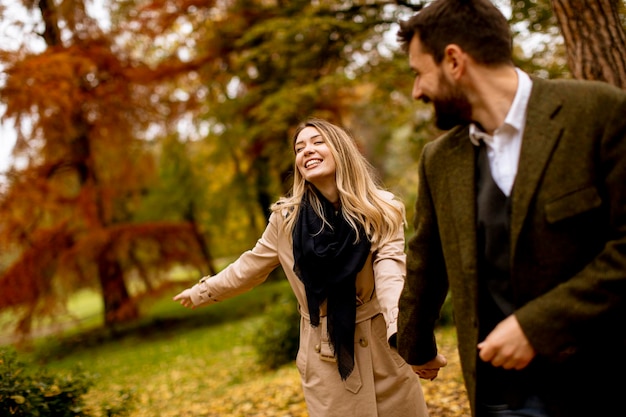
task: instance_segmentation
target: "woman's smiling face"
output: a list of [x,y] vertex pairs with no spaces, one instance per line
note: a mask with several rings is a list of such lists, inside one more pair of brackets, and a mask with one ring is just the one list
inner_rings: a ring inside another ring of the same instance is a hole
[[335,184],[336,163],[329,147],[323,137],[315,127],[308,126],[299,133],[294,142],[295,158],[296,165],[303,178],[311,183],[318,188],[323,188],[324,184],[330,181]]

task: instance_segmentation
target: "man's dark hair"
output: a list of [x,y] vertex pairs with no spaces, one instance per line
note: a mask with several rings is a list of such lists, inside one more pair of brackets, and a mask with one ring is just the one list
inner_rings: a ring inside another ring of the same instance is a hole
[[510,28],[506,19],[490,0],[436,0],[407,20],[399,22],[398,40],[406,53],[413,37],[418,36],[424,52],[433,55],[435,63],[439,64],[443,60],[445,47],[451,44],[456,44],[472,57],[476,62],[485,65],[511,64],[512,60],[512,40]]

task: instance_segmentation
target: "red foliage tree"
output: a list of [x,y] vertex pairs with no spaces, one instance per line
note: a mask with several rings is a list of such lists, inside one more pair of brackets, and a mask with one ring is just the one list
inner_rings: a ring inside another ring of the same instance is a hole
[[52,314],[62,309],[68,294],[81,287],[98,285],[103,297],[105,325],[110,326],[137,318],[139,311],[128,287],[130,276],[139,276],[149,288],[155,275],[149,273],[184,264],[206,271],[210,256],[192,216],[184,212],[179,221],[136,222],[133,217],[156,178],[155,154],[143,134],[156,120],[165,123],[175,119],[183,109],[180,104],[166,100],[158,89],[167,90],[167,82],[201,66],[207,61],[202,59],[184,62],[173,57],[153,65],[133,59],[117,44],[113,33],[105,34],[85,12],[83,2],[72,2],[73,7],[59,8],[50,0],[35,1],[44,22],[43,38],[46,46],[42,53],[19,51],[2,54],[6,67],[6,84],[1,87],[2,101],[6,106],[5,119],[14,121],[18,136],[14,152],[18,162],[8,173],[0,192],[0,244],[5,259],[12,253],[13,259],[0,278],[0,309],[15,308],[21,315],[17,330],[23,333],[31,331],[33,317]]

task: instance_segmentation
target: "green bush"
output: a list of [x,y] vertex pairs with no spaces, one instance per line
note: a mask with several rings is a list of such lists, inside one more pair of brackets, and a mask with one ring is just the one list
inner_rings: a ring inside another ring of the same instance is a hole
[[87,416],[83,408],[83,401],[82,396],[93,386],[93,381],[84,373],[51,376],[42,370],[34,374],[27,371],[25,364],[18,360],[16,352],[12,349],[6,348],[0,348],[0,414],[4,416],[59,417],[70,417]]
[[[85,407],[83,397],[94,385],[93,377],[80,370],[64,375],[52,375],[44,368],[33,373],[33,365],[29,368],[17,358],[17,354],[13,348],[5,347],[0,347],[0,416],[57,417],[87,417],[91,415]],[[117,405],[104,404],[102,407],[105,416],[125,416],[131,408],[131,396],[126,392],[121,392]]]
[[263,323],[255,335],[254,345],[256,348],[259,363],[271,369],[275,369],[294,360],[298,350],[299,340],[299,336],[300,316],[295,298],[291,292],[290,295],[285,295],[280,298],[269,306]]

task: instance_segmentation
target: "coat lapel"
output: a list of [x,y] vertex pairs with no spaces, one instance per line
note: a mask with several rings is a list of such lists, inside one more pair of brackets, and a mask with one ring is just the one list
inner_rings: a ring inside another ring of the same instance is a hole
[[515,253],[517,239],[520,233],[532,199],[538,187],[546,166],[552,154],[552,150],[557,143],[564,126],[555,118],[563,104],[557,92],[547,83],[543,80],[535,78],[528,106],[526,121],[519,162],[513,193],[511,221],[511,232],[512,242],[511,253]]

